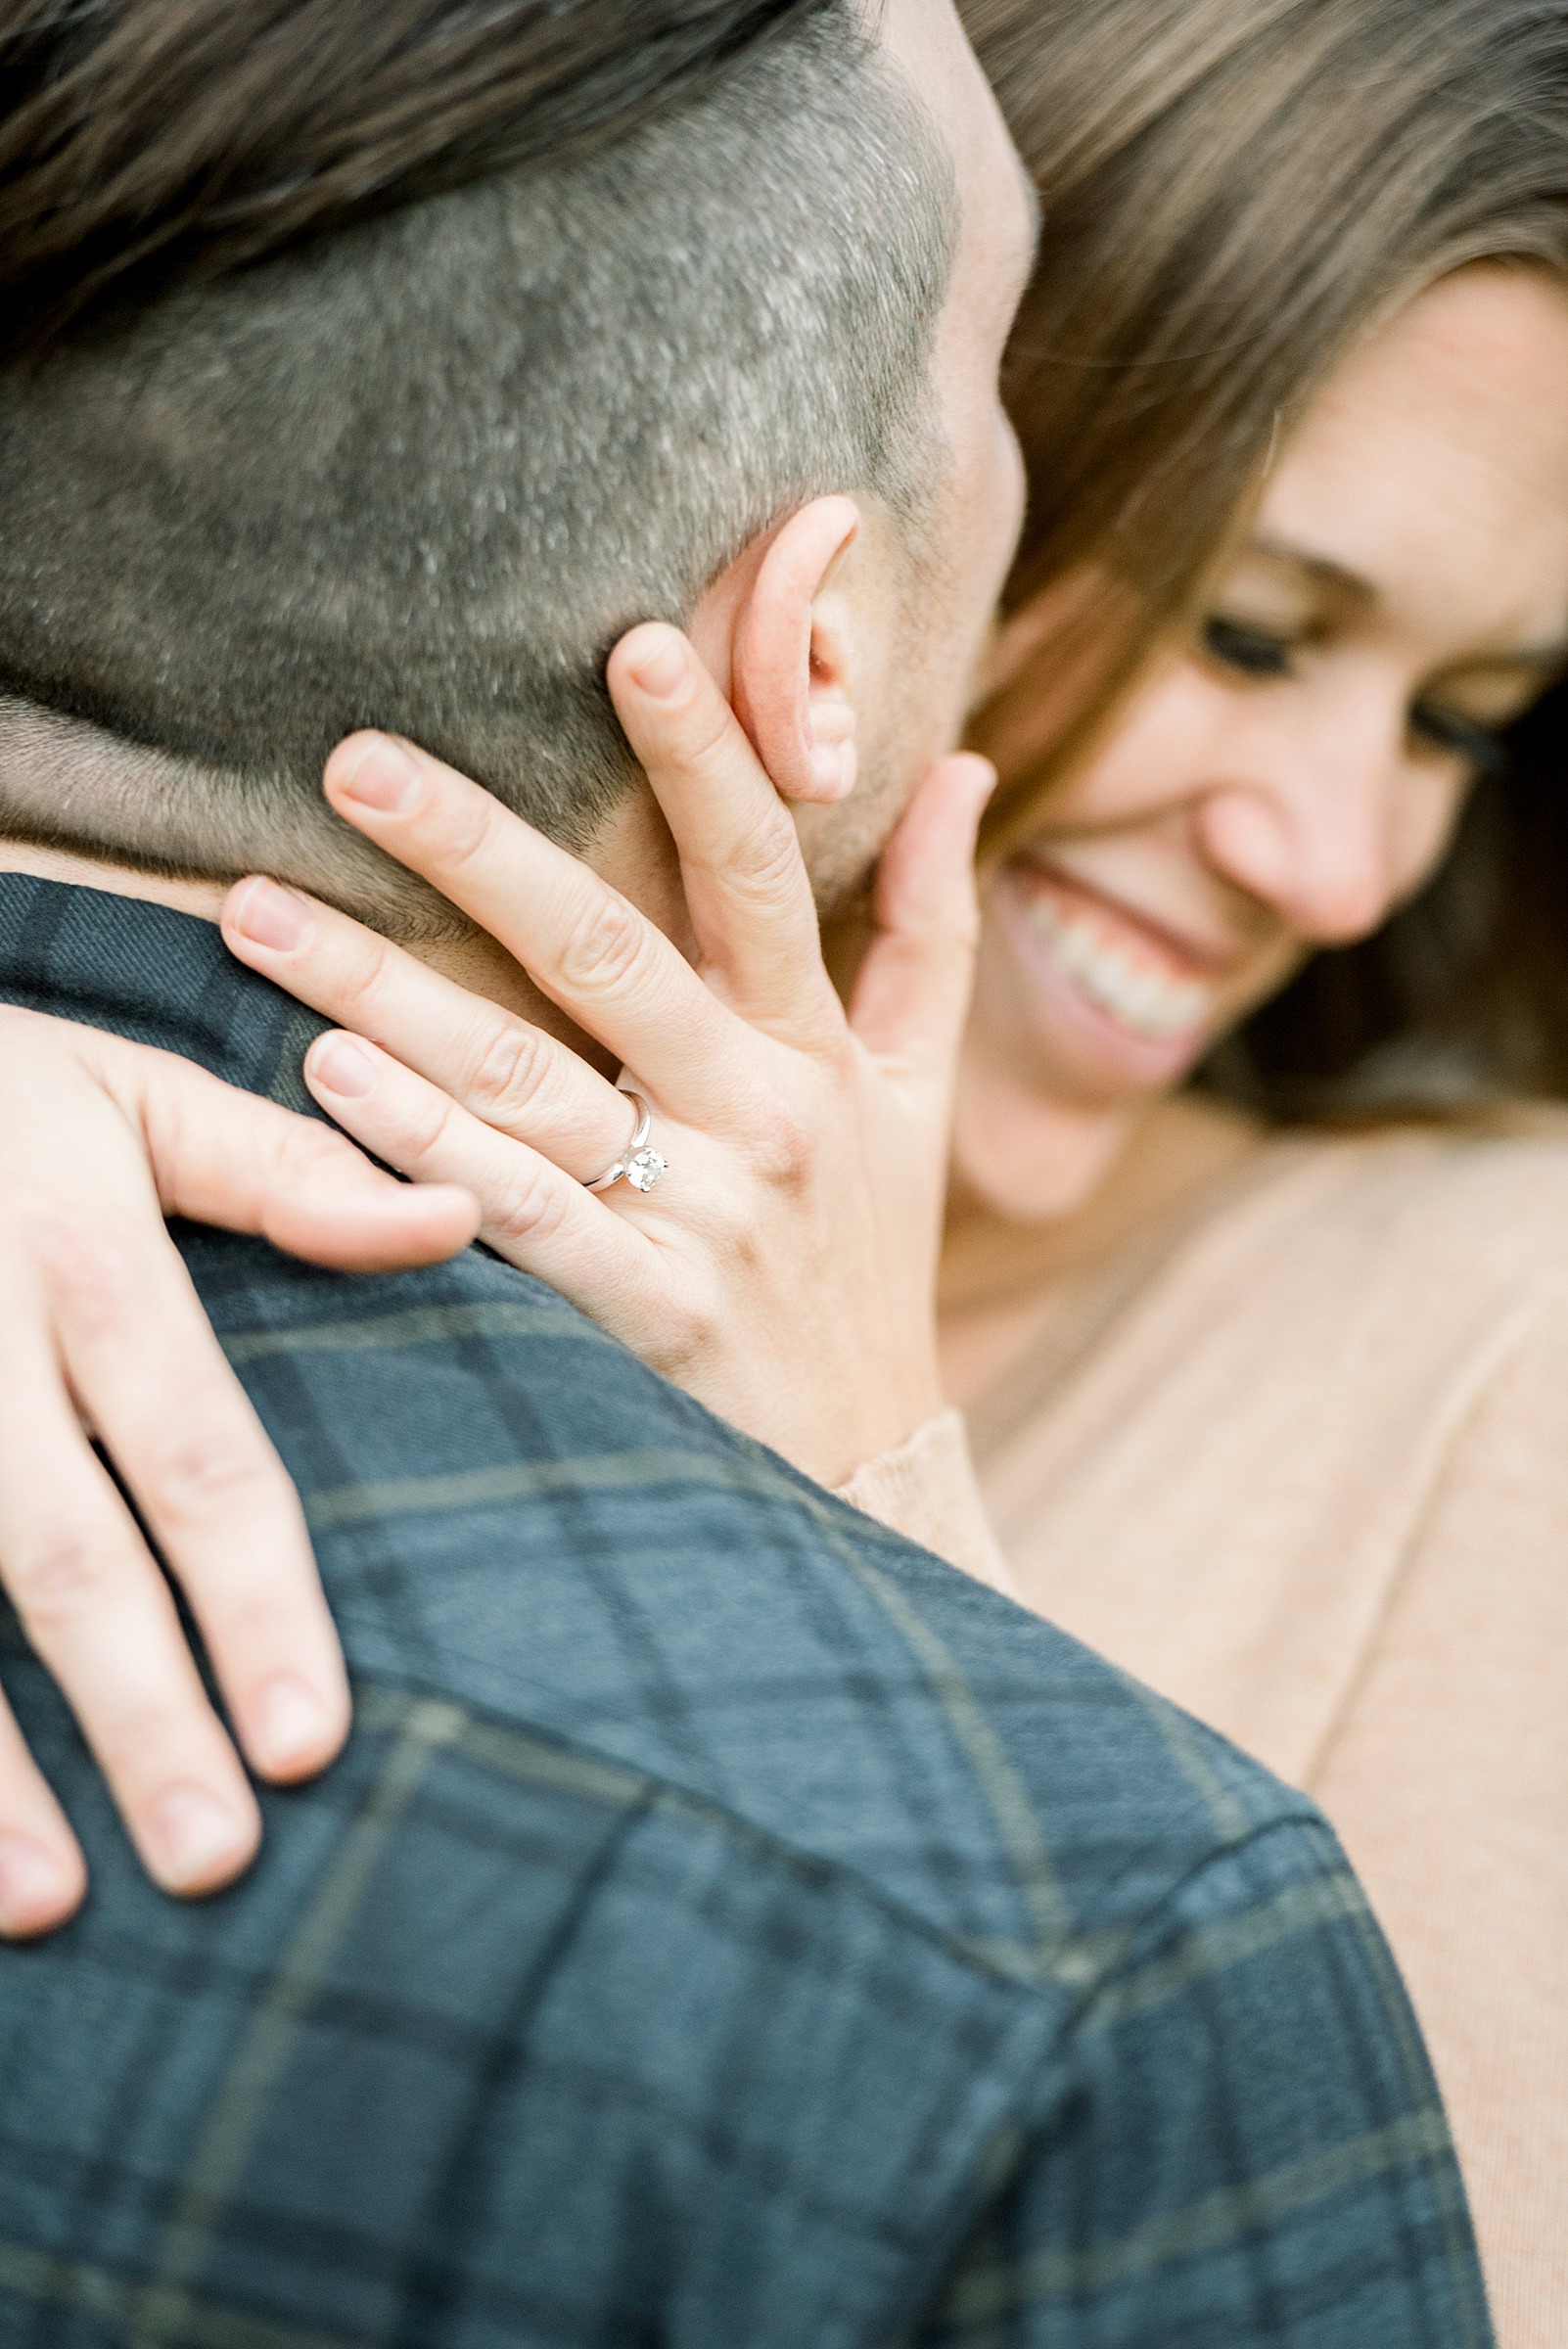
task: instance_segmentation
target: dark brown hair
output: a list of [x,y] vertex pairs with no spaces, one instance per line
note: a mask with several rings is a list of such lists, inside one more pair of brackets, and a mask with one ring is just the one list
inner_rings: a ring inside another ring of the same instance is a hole
[[548,157],[555,163],[703,92],[747,52],[837,8],[840,0],[103,0],[71,7],[59,0],[0,0],[0,356],[11,357],[115,298],[141,300],[187,276],[220,274],[391,208]]
[[[1015,609],[1074,578],[1085,591],[1068,599],[1056,666],[1101,647],[1100,695],[1062,697],[1057,711],[1027,676],[981,713],[977,733],[1004,774],[991,832],[998,849],[1016,837],[1157,637],[1190,622],[1205,587],[1248,515],[1272,453],[1352,344],[1443,274],[1477,258],[1519,257],[1568,275],[1568,11],[1553,0],[967,0],[964,15],[1043,199],[1041,262],[1019,318],[1009,361],[1009,401],[1030,469],[1030,515],[1008,599]],[[1564,694],[1554,691],[1516,731],[1507,776],[1479,786],[1450,855],[1432,884],[1364,944],[1321,954],[1216,1054],[1208,1079],[1276,1116],[1329,1115],[1370,1101],[1444,1103],[1519,1088],[1568,1093],[1568,808]]]

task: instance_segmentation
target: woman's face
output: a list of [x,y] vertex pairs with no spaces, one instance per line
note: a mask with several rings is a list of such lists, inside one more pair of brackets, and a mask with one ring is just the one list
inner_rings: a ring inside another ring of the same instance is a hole
[[1063,788],[1038,831],[990,882],[972,1045],[1035,1093],[1079,1108],[1125,1108],[1178,1082],[1220,1033],[1278,988],[1312,948],[1366,936],[1435,869],[1472,779],[1498,760],[1498,737],[1568,659],[1568,295],[1543,273],[1485,265],[1443,280],[1365,345],[1332,381],[1277,460],[1252,535],[1192,641],[1161,657],[1097,754]]

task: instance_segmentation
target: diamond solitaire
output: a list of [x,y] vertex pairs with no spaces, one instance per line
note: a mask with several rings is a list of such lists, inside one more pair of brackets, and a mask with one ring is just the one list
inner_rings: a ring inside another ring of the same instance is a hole
[[668,1161],[650,1142],[652,1115],[644,1098],[629,1087],[623,1087],[624,1094],[634,1108],[635,1118],[634,1129],[623,1155],[601,1176],[585,1185],[590,1191],[603,1192],[624,1179],[642,1193],[650,1192],[667,1171]]

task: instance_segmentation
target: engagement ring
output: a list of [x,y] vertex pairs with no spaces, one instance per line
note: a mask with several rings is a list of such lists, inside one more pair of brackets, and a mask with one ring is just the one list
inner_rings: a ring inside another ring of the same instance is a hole
[[583,1186],[594,1192],[606,1191],[622,1179],[627,1180],[636,1190],[645,1193],[651,1190],[667,1171],[668,1162],[649,1142],[652,1120],[651,1112],[641,1095],[627,1087],[623,1089],[636,1111],[634,1128],[624,1152],[604,1174]]

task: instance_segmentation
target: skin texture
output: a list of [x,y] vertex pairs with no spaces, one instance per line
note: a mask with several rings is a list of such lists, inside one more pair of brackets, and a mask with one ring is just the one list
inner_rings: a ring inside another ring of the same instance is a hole
[[[631,885],[619,897],[430,760],[410,797],[394,779],[404,754],[360,738],[333,760],[328,794],[347,820],[441,887],[498,941],[424,972],[328,910],[253,881],[231,898],[224,926],[235,952],[351,1029],[311,1053],[308,1080],[347,1128],[392,1164],[475,1195],[491,1244],[567,1290],[693,1391],[829,1480],[906,1433],[938,1397],[926,1312],[940,1184],[943,1037],[968,963],[964,894],[942,882],[972,823],[980,784],[962,761],[937,770],[884,861],[879,939],[847,1029],[828,1008],[807,898],[833,899],[881,839],[910,785],[902,760],[939,745],[1016,516],[1016,469],[992,392],[971,369],[943,377],[944,415],[966,498],[1007,497],[1008,532],[974,519],[938,632],[952,657],[920,666],[917,693],[893,694],[901,630],[884,520],[819,499],[742,554],[693,623],[707,671],[669,631],[641,631],[612,662],[612,690],[655,786],[601,842],[593,863]],[[1548,396],[1568,353],[1568,302],[1542,279],[1484,269],[1436,290],[1357,354],[1284,453],[1210,643],[1168,658],[992,897],[987,974],[966,1055],[958,1165],[975,1202],[1044,1217],[1083,1197],[1142,1110],[1169,1090],[1214,1032],[1276,986],[1313,943],[1360,935],[1430,870],[1451,833],[1483,729],[1507,721],[1560,662],[1568,621],[1568,438]],[[1030,906],[1045,894],[1079,925],[1094,907],[1095,948],[1198,1012],[1158,1040],[1092,1011],[1038,955]],[[625,1061],[689,1158],[691,1187],[606,1208],[577,1187],[623,1149],[626,1109],[605,1078]],[[1029,210],[1007,153],[988,146],[974,117],[999,235],[968,245],[954,299],[990,320],[995,354],[1028,242]],[[702,1011],[663,932],[676,937],[723,1017]],[[846,1305],[843,1360],[823,1336],[822,1299]],[[559,1035],[599,1039],[593,1065],[546,1047]],[[869,1228],[842,1208],[850,1195],[882,1205]],[[809,1397],[783,1366],[811,1360]],[[1282,673],[1255,674],[1260,637]],[[773,949],[752,958],[745,922]]]
[[[1446,850],[1480,750],[1540,692],[1568,656],[1568,416],[1559,394],[1568,361],[1568,297],[1543,272],[1478,265],[1438,284],[1368,340],[1337,373],[1274,464],[1250,539],[1217,593],[1205,639],[1171,649],[1141,683],[1097,750],[1065,784],[1034,837],[986,885],[983,941],[960,1086],[955,1164],[959,1201],[1017,1221],[1065,1216],[1089,1195],[1145,1109],[1176,1085],[1215,1036],[1278,989],[1312,948],[1365,937],[1430,875]],[[1134,975],[1156,981],[1155,1009],[1169,1031],[1153,1036],[1117,1015],[1063,967],[1063,924]],[[999,667],[1030,660],[1040,615],[1023,614],[998,651]]]
[[[916,564],[888,516],[821,497],[747,548],[705,597],[691,627],[711,676],[673,630],[652,630],[676,667],[661,680],[646,629],[611,665],[618,711],[650,774],[579,865],[436,763],[361,736],[333,759],[328,792],[339,811],[395,855],[434,874],[475,920],[467,940],[400,962],[403,1062],[381,1055],[381,1084],[343,1088],[344,1054],[375,1062],[373,1040],[311,1054],[310,1080],[347,1124],[446,1186],[413,1217],[381,1199],[383,1262],[428,1262],[481,1227],[516,1261],[554,1278],[710,1401],[827,1480],[910,1432],[939,1401],[932,1307],[951,1074],[973,948],[972,838],[990,772],[972,759],[945,759],[1021,517],[1021,466],[996,392],[1000,354],[1033,250],[1034,205],[988,87],[946,0],[889,0],[876,32],[938,121],[951,152],[961,225],[947,302],[937,327],[932,391],[948,464],[929,528],[941,560]],[[206,1333],[159,1212],[187,1189],[193,1121],[208,1168],[248,1141],[178,1066],[99,1053],[47,1022],[15,1032],[5,1016],[0,1065],[20,1072],[0,1124],[14,1142],[0,1171],[0,1281],[14,1341],[0,1369],[0,1576],[85,1726],[148,1869],[169,1890],[201,1893],[232,1878],[256,1849],[256,1809],[232,1749],[200,1692],[161,1578],[82,1440],[78,1416],[103,1431],[201,1622],[251,1766],[279,1779],[318,1769],[346,1733],[346,1699],[293,1496]],[[225,927],[234,949],[342,1018],[366,1005],[379,942],[294,895],[255,881],[236,893]],[[48,1791],[0,1713],[0,1931],[26,1935],[62,1920],[83,1892],[81,1859]],[[622,1154],[627,1106],[606,1078],[631,1055],[669,1134],[688,1128],[693,1179],[649,1201],[641,1228],[622,1192],[590,1200],[579,1180]],[[879,939],[849,1022],[822,970],[812,897],[831,903],[861,877],[898,825],[878,885]],[[311,1170],[277,1147],[205,1214],[244,1228],[304,1221]],[[0,863],[218,916],[225,893],[9,846]],[[97,1166],[107,1176],[68,1219],[90,1227],[102,1277],[89,1296],[67,1276],[59,1170]],[[188,1425],[187,1398],[220,1391],[226,1437],[217,1477],[161,1434]],[[246,1634],[262,1617],[292,1662],[287,1712],[253,1687]],[[171,1335],[139,1415],[115,1406],[150,1321]],[[804,1414],[783,1364],[839,1365]],[[419,1014],[443,988],[443,1050],[421,1065]],[[312,1233],[326,1262],[365,1261],[346,1221]],[[479,880],[485,858],[512,878],[526,936]],[[243,1504],[254,1534],[235,1572],[220,1532]],[[657,1048],[699,1031],[708,1050],[672,1067]],[[666,770],[685,778],[691,804],[660,806]],[[842,1343],[823,1336],[823,1301],[835,1301]],[[865,1327],[877,1327],[886,1360],[864,1361]],[[532,1147],[518,1127],[540,1129],[565,1164]],[[908,1306],[879,1316],[866,1285]],[[397,801],[411,766],[426,796]]]

